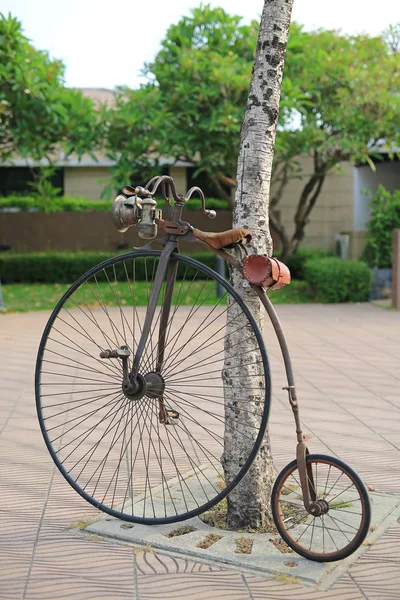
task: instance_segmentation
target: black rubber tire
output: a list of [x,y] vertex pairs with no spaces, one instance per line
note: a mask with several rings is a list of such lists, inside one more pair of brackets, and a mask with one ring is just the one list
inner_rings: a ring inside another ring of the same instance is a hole
[[[359,497],[356,501],[361,503],[361,517],[359,526],[356,528],[349,524],[345,523],[356,530],[353,539],[337,550],[332,552],[313,552],[310,548],[306,548],[291,537],[283,522],[284,516],[280,507],[281,498],[285,503],[282,492],[283,487],[288,479],[297,469],[297,461],[295,460],[288,464],[281,472],[278,476],[274,485],[271,497],[271,504],[274,521],[279,533],[283,539],[295,552],[308,559],[319,562],[329,562],[341,560],[352,554],[363,542],[368,532],[371,518],[371,510],[369,497],[366,489],[362,481],[355,471],[339,459],[321,454],[309,454],[307,457],[307,465],[320,464],[329,465],[329,477],[331,468],[337,468],[351,480],[357,490]],[[307,515],[308,518],[312,519],[321,518]],[[294,478],[298,483],[300,479]],[[307,513],[303,507],[304,514]],[[323,528],[325,527],[322,518]],[[346,530],[346,535],[350,532]],[[334,510],[341,510],[337,508]]]
[[140,516],[119,510],[114,503],[110,505],[85,490],[74,478],[65,466],[49,434],[50,424],[44,414],[43,398],[41,390],[43,383],[44,362],[46,358],[47,347],[60,313],[67,302],[78,288],[96,275],[125,261],[133,261],[137,259],[157,259],[161,253],[157,251],[145,250],[140,250],[111,258],[94,267],[80,277],[63,296],[52,313],[46,326],[40,343],[36,365],[35,380],[35,388],[37,412],[42,433],[46,444],[52,458],[61,473],[69,484],[88,502],[110,515],[127,521],[148,524],[156,524],[171,523],[191,518],[209,509],[226,497],[229,493],[239,482],[247,472],[257,453],[263,438],[267,425],[269,413],[271,392],[268,360],[262,336],[247,306],[229,283],[225,279],[208,267],[191,258],[178,254],[173,254],[172,259],[180,265],[193,268],[206,275],[209,279],[219,283],[238,304],[247,319],[248,323],[256,337],[262,363],[263,374],[265,379],[265,395],[264,404],[260,411],[260,425],[251,451],[247,459],[232,482],[207,502],[196,508],[179,514],[157,517]]

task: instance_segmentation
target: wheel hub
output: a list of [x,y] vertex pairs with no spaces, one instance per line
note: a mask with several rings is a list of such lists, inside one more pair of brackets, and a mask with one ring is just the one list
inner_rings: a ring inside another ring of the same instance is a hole
[[128,399],[133,400],[138,400],[142,398],[146,393],[146,384],[145,380],[141,374],[138,374],[136,378],[136,385],[134,386],[129,382],[122,382],[122,390],[124,394]]
[[146,395],[152,398],[157,398],[162,396],[164,392],[165,388],[165,383],[164,379],[160,373],[156,372],[148,372],[144,377],[145,382],[147,390]]
[[325,514],[328,513],[329,509],[329,504],[324,499],[320,499],[313,503],[310,511],[313,516],[320,516]]
[[122,383],[122,390],[124,394],[128,399],[138,401],[144,396],[147,396],[151,398],[158,398],[162,396],[165,388],[165,381],[161,374],[156,372],[149,372],[144,375],[140,374],[137,374],[134,391],[132,389],[133,385]]

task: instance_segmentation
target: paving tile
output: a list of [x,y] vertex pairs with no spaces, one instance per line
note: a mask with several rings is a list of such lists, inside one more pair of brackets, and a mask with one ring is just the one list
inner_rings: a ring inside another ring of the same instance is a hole
[[230,572],[222,572],[184,574],[168,575],[138,576],[138,582],[139,598],[142,600],[174,600],[177,598],[184,600],[208,600],[215,598],[226,600],[252,600],[242,575]]
[[164,554],[153,552],[146,552],[137,553],[135,558],[136,564],[136,571],[138,576],[147,575],[174,574],[207,573],[224,570],[217,565],[213,566],[206,564],[192,561],[184,558],[168,556]]
[[246,576],[246,580],[253,600],[337,600],[365,600],[365,597],[358,587],[356,583],[352,581],[350,577],[344,576],[341,581],[336,584],[329,590],[314,590],[308,587],[299,585],[294,579],[294,583],[290,583],[283,581],[272,580],[268,581],[256,577]]
[[[2,380],[0,395],[0,594],[5,600],[112,599],[147,600],[172,598],[208,600],[212,598],[248,600],[400,600],[400,524],[389,529],[334,586],[325,591],[249,575],[245,577],[234,571],[148,552],[137,554],[131,549],[84,537],[70,525],[96,518],[98,511],[89,505],[70,487],[56,470],[44,444],[37,422],[32,381],[38,344],[49,312],[0,315],[0,360]],[[278,306],[278,312],[291,348],[300,401],[302,423],[305,431],[312,433],[311,451],[337,455],[356,469],[368,485],[379,491],[400,494],[400,481],[398,474],[400,435],[398,428],[399,397],[400,314],[362,304],[333,306],[314,305]],[[273,376],[273,398],[270,427],[277,472],[295,457],[295,443],[293,421],[286,393],[280,389],[286,382],[278,344],[267,327],[265,335]],[[16,339],[21,340],[18,356],[12,352]]]

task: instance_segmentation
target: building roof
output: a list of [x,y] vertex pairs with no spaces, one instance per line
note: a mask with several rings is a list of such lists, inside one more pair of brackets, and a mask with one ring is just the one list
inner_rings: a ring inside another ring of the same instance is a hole
[[85,96],[90,98],[97,104],[105,104],[109,107],[115,105],[115,91],[105,88],[75,88],[79,91]]

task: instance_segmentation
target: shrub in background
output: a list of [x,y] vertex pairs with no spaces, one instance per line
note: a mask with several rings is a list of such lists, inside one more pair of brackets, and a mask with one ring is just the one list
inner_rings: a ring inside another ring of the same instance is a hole
[[[18,208],[22,211],[26,211],[34,209],[48,213],[64,211],[69,212],[96,211],[103,212],[107,212],[111,210],[112,205],[111,201],[84,199],[65,196],[42,197],[32,194],[28,196],[12,195],[5,197],[0,197],[0,209],[14,208]],[[217,210],[229,210],[228,203],[224,200],[210,198],[206,200],[206,208]],[[201,209],[201,203],[200,199],[195,197],[190,199],[185,208],[190,211]],[[159,199],[157,199],[160,208],[166,210],[167,206]]]
[[[102,252],[59,252],[15,254],[11,252],[0,253],[0,279],[3,284],[16,283],[72,283],[87,271],[97,264],[111,257],[112,253]],[[216,256],[206,252],[192,255],[201,262],[215,269],[216,263]],[[146,280],[146,269],[144,259],[136,259],[135,273],[136,279]],[[126,276],[122,262],[120,267],[116,266],[116,270],[123,280]],[[186,276],[194,275],[195,270],[188,268]],[[97,280],[102,280],[101,273]],[[147,272],[150,268],[147,263]]]
[[97,201],[85,199],[75,198],[65,196],[61,197],[54,197],[44,203],[40,197],[32,195],[28,196],[11,195],[6,197],[0,197],[0,209],[18,208],[22,211],[35,210],[48,213],[65,211],[68,212],[97,211],[104,212],[110,211],[112,203],[108,201]]
[[353,302],[361,302],[368,301],[371,287],[371,271],[364,263],[357,261],[343,261],[338,258],[333,257],[331,258],[311,259],[305,263],[304,272],[305,279],[312,289],[315,290],[318,301],[326,303]]
[[392,264],[392,260],[393,230],[400,229],[400,190],[388,191],[384,186],[380,185],[375,193],[371,197],[371,218],[367,226],[368,230],[367,243],[363,253],[363,258],[370,267],[387,268],[391,268]]
[[[322,258],[332,256],[332,252],[318,249],[314,248],[300,247],[289,259],[287,262],[287,265],[290,271],[292,279],[304,280],[304,268],[306,261],[311,259]],[[277,252],[276,255],[279,259],[280,252]]]

